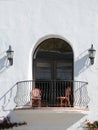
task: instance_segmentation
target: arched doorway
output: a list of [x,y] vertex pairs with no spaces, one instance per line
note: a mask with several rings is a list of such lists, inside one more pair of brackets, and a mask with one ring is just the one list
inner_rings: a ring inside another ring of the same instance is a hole
[[[39,87],[42,91],[42,98],[43,102],[48,102],[44,105],[48,104],[48,106],[56,106],[56,97],[61,96],[61,95],[64,96],[66,87],[68,85],[72,82],[69,81],[73,80],[73,51],[71,46],[65,41],[59,38],[48,38],[39,44],[39,45],[36,49],[33,56],[33,75],[35,82],[35,87]],[[67,82],[67,84],[65,84],[65,79]],[[72,98],[71,101],[72,102],[73,102]],[[71,85],[72,87],[72,84]],[[72,95],[73,97],[73,94]]]

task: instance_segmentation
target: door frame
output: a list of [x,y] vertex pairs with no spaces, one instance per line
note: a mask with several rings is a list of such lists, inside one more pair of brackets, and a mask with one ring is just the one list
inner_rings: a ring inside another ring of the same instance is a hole
[[[48,38],[47,37],[45,37],[41,39],[37,43],[35,49],[33,50],[33,55],[32,55],[33,57],[32,57],[32,76],[34,81],[35,81],[35,60],[36,60],[36,56],[39,49],[39,48],[42,42],[45,40],[46,40],[50,38],[51,39],[51,38],[58,38],[62,40],[65,41],[65,44],[67,43],[70,47],[72,49],[72,80],[74,80],[74,52],[73,49],[71,45],[70,42],[68,42],[68,40],[66,40],[65,38],[63,38],[61,36],[57,36],[57,35],[56,36],[54,35],[54,36],[48,36]],[[72,88],[72,95],[73,95],[73,88]],[[72,96],[73,97],[73,96]],[[73,100],[73,99],[72,100]],[[73,101],[72,101],[73,102]]]

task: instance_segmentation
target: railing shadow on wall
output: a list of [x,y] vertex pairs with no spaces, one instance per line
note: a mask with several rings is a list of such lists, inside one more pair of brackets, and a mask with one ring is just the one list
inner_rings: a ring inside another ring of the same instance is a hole
[[[0,99],[0,109],[3,111],[9,111],[11,108],[12,107],[8,104],[13,103],[14,103],[14,99],[16,94],[17,86],[16,84],[8,90]],[[15,104],[15,106],[16,106],[16,105]]]

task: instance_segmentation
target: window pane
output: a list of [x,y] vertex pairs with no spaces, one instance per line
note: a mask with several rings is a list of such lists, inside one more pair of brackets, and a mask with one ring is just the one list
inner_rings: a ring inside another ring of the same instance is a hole
[[47,79],[47,80],[51,79],[51,64],[47,63],[43,63],[39,62],[38,64],[37,62],[37,70],[36,75],[36,79],[41,79],[39,80],[43,79]]
[[57,79],[68,80],[72,79],[72,63],[57,63],[56,69],[57,71]]

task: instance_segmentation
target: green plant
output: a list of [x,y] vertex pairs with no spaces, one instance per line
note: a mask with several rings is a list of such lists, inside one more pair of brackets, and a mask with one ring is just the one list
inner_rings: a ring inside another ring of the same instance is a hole
[[95,122],[92,122],[88,120],[86,120],[85,128],[89,128],[87,129],[92,130],[95,128],[98,128],[98,120],[94,121]]
[[28,125],[27,124],[26,122],[17,122],[19,123],[15,122],[11,122],[10,119],[10,117],[8,117],[4,118],[4,119],[0,121],[0,130],[7,129],[20,126],[24,125]]

